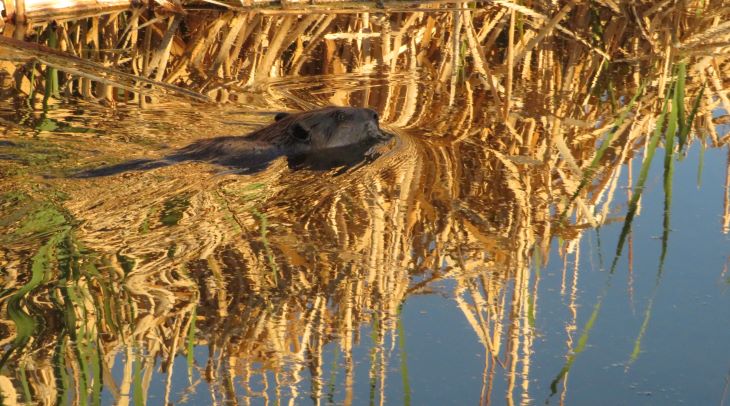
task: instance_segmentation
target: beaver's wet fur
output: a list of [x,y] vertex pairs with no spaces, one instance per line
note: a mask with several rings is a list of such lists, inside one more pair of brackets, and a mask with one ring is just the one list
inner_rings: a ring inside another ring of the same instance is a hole
[[389,139],[391,135],[381,130],[378,121],[378,114],[371,109],[351,107],[328,107],[299,113],[280,113],[276,115],[275,122],[245,136],[227,136],[197,141],[159,160],[137,160],[81,172],[75,177],[88,177],[107,176],[127,171],[151,169],[185,161],[204,161],[239,169],[245,172],[254,172],[265,168],[271,160],[281,156],[288,157],[290,166],[295,168],[304,167],[323,169],[354,164],[363,160],[368,150],[377,143]]

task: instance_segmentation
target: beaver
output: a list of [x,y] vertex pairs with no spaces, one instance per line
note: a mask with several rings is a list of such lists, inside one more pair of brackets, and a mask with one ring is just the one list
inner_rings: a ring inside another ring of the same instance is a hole
[[204,161],[238,169],[245,173],[255,172],[265,169],[272,160],[285,155],[291,168],[329,169],[338,166],[350,166],[367,159],[367,151],[380,142],[390,139],[392,135],[380,129],[378,113],[368,108],[344,107],[326,107],[320,109],[297,113],[277,113],[274,122],[245,136],[227,136],[200,140],[158,160],[140,159],[118,164],[84,171],[76,174],[75,177],[90,177],[107,176],[127,171],[151,169],[186,161]]

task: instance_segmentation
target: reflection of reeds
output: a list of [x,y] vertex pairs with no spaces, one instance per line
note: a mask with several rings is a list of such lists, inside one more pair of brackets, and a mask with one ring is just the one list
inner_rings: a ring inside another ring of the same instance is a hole
[[[306,108],[329,103],[374,106],[388,123],[402,132],[400,143],[374,163],[335,178],[338,187],[297,172],[283,180],[281,162],[252,179],[226,175],[202,183],[170,168],[143,174],[131,185],[110,188],[125,179],[89,181],[68,191],[70,199],[52,210],[63,215],[39,214],[45,229],[32,227],[33,214],[9,224],[37,241],[30,256],[20,248],[7,249],[14,278],[4,280],[3,306],[14,351],[5,353],[3,362],[18,371],[11,382],[14,392],[49,403],[82,393],[98,403],[101,379],[117,402],[142,403],[157,359],[167,375],[165,399],[169,401],[175,354],[186,352],[190,386],[207,379],[214,399],[234,400],[237,396],[295,398],[305,389],[318,399],[327,395],[352,404],[355,378],[372,380],[372,400],[381,402],[397,335],[404,388],[410,386],[399,324],[401,306],[410,294],[428,291],[433,282],[447,277],[455,279],[457,304],[486,350],[482,399],[490,404],[494,375],[505,370],[510,403],[528,399],[539,279],[532,257],[548,258],[548,247],[556,235],[564,239],[562,250],[577,261],[583,229],[606,222],[622,166],[647,144],[617,255],[639,208],[642,188],[654,150],[664,141],[668,182],[674,157],[694,140],[692,126],[710,135],[706,141],[715,147],[727,142],[713,131],[712,110],[730,107],[721,79],[727,70],[727,9],[721,4],[698,14],[703,2],[685,2],[686,10],[647,3],[568,3],[559,9],[498,1],[493,5],[472,9],[460,3],[418,4],[418,10],[365,9],[346,13],[215,9],[186,14],[138,9],[51,24],[33,23],[21,34],[45,46],[1,39],[2,68],[14,79],[6,100],[21,99],[33,106],[70,97],[111,104],[132,103],[145,107],[177,98],[245,105],[254,92],[264,93],[269,106]],[[565,291],[570,297],[571,324],[566,331],[569,358],[558,378],[567,377],[574,359],[584,348],[602,302],[598,303],[582,334],[575,340],[577,263]],[[372,353],[367,377],[355,377],[353,354],[363,324],[371,324]],[[343,364],[330,367],[341,387],[327,388],[324,354],[334,342]],[[208,365],[197,365],[191,354],[194,345],[209,346]],[[115,362],[124,362],[122,379],[116,383],[110,372]],[[306,367],[312,376],[310,389],[301,386]],[[20,263],[30,264],[30,280],[20,272]],[[55,322],[35,323],[45,310]],[[256,393],[253,381],[263,382],[269,389]],[[81,228],[71,228],[72,218],[84,221]],[[2,34],[9,37],[15,27],[7,25]],[[686,75],[673,70],[686,65]]]

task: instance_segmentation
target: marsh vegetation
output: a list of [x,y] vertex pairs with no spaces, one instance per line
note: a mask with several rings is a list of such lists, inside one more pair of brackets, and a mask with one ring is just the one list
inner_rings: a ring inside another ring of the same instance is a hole
[[[172,2],[75,14],[27,11],[26,21],[7,21],[0,29],[0,386],[3,403],[76,404],[332,403],[353,404],[446,402],[491,404],[586,403],[597,390],[611,403],[641,403],[649,391],[655,403],[723,403],[728,399],[728,231],[730,227],[728,128],[730,72],[730,3],[723,1],[495,2],[264,3]],[[372,162],[343,170],[292,170],[282,158],[258,173],[241,174],[199,161],[86,180],[71,174],[133,159],[155,159],[201,138],[245,134],[273,120],[275,112],[307,110],[328,105],[370,107],[378,112],[382,125],[397,135]]]

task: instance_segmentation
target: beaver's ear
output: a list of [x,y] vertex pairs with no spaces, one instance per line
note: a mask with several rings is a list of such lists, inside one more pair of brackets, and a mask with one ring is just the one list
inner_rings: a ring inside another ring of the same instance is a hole
[[284,118],[290,115],[289,113],[284,112],[280,112],[275,115],[275,121],[279,121]]
[[309,142],[311,137],[309,130],[304,127],[299,123],[295,123],[295,124],[291,126],[289,130],[291,135],[296,141],[303,142]]

